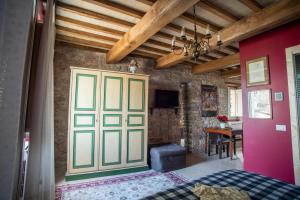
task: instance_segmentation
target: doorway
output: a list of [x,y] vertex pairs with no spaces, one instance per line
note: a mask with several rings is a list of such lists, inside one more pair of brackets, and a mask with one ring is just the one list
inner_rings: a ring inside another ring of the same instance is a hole
[[295,180],[295,185],[300,185],[300,149],[299,132],[300,120],[299,122],[300,106],[300,44],[286,49],[287,74],[288,78],[288,83],[289,103],[290,107],[291,129],[291,133],[292,143],[294,172]]

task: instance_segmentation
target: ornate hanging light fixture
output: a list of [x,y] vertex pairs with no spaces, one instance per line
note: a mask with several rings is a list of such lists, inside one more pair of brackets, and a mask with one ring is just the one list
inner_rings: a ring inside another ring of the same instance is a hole
[[[182,47],[177,47],[176,44],[176,37],[174,34],[171,44],[171,50],[177,55],[184,54],[184,56],[191,56],[196,62],[202,54],[203,55],[204,55],[208,53],[210,49],[210,46],[209,41],[212,36],[210,31],[210,27],[208,24],[206,29],[204,38],[198,38],[197,30],[196,17],[196,7],[194,4],[193,8],[194,26],[194,38],[189,40],[187,39],[185,31],[185,27],[182,27],[181,34],[179,39],[184,43]],[[222,43],[219,31],[217,34],[217,45],[219,48],[222,44]]]

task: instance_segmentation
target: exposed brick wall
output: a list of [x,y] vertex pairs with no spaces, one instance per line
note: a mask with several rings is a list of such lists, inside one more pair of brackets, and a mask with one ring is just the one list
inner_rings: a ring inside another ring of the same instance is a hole
[[[188,104],[189,110],[189,127],[193,140],[193,151],[203,151],[204,143],[202,130],[204,126],[218,125],[215,118],[202,118],[200,106],[201,104],[201,84],[215,85],[218,87],[219,99],[219,114],[227,114],[227,90],[223,80],[217,72],[198,75],[191,74],[191,66],[182,64],[170,69],[158,70],[154,70],[155,62],[151,59],[135,58],[140,66],[137,73],[144,73],[150,75],[149,90],[149,107],[154,104],[154,89],[179,90],[181,82],[189,82],[188,87],[188,92],[189,100]],[[105,54],[98,52],[76,48],[67,44],[57,42],[55,49],[54,67],[55,89],[55,117],[55,142],[56,164],[56,173],[59,177],[64,174],[66,170],[67,156],[67,141],[68,119],[69,88],[70,76],[70,66],[101,69],[116,71],[127,71],[127,66],[131,58],[125,59],[117,64],[106,64],[105,58]],[[150,141],[160,140],[167,142],[179,142],[180,132],[178,124],[179,116],[175,114],[174,109],[153,109],[151,113],[149,108],[149,125],[148,133]]]

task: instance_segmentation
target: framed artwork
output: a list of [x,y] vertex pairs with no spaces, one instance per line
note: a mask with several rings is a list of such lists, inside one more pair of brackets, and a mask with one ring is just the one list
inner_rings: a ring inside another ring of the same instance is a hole
[[263,89],[261,90],[257,90],[249,91],[248,94],[248,110],[249,118],[264,119],[270,119],[272,118],[272,114],[271,95],[271,90],[269,89]]
[[216,86],[206,85],[201,85],[201,101],[202,99],[201,109],[202,117],[216,117],[218,112],[218,93],[217,88]]
[[247,86],[249,86],[264,85],[269,84],[269,74],[268,59],[266,55],[265,57],[263,57],[247,61],[246,64],[247,82]]

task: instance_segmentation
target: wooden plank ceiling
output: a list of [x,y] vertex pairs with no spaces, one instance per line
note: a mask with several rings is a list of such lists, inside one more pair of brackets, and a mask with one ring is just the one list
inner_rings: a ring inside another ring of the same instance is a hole
[[[174,5],[169,5],[165,3],[167,0],[138,0],[58,0],[56,10],[56,24],[57,40],[82,46],[96,49],[102,52],[106,52],[108,60],[112,63],[117,62],[121,59],[130,54],[156,59],[159,67],[169,65],[162,62],[169,62],[173,57],[170,49],[170,45],[173,35],[180,36],[181,26],[185,26],[188,39],[193,37],[193,10],[191,5],[196,3],[197,9],[197,29],[200,36],[204,35],[206,26],[209,24],[213,37],[216,32],[225,30],[229,28],[248,17],[256,15],[275,4],[281,1],[289,1],[287,0],[189,0],[181,1],[177,0],[168,0]],[[238,77],[239,65],[236,58],[239,52],[238,40],[231,39],[220,48],[216,48],[206,55],[201,56],[200,60],[196,62],[185,58],[181,60],[177,58],[171,65],[186,61],[194,66],[193,73],[207,72],[201,68],[206,68],[210,71],[218,70],[222,72],[223,76],[227,78],[234,77]],[[148,27],[143,26],[138,22],[151,23]],[[218,67],[212,68],[210,62],[217,63]],[[126,45],[126,49],[119,50],[123,44]],[[182,42],[178,41],[177,45],[182,47]],[[167,9],[176,9],[175,13]],[[222,64],[222,60],[231,62]],[[181,2],[186,2],[184,7]],[[154,15],[160,15],[160,19]]]

